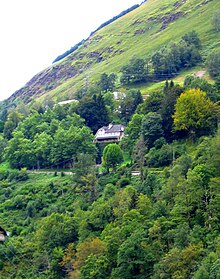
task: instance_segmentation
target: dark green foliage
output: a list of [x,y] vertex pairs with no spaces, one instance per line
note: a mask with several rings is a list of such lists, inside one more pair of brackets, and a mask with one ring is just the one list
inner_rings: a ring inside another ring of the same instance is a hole
[[118,181],[118,185],[122,188],[123,188],[128,185],[130,184],[130,180],[127,178],[123,178]]
[[170,165],[173,159],[173,151],[172,146],[166,144],[161,147],[161,149],[151,148],[149,152],[146,157],[146,164],[150,167],[157,167],[166,166]]
[[143,118],[142,123],[141,131],[144,137],[144,139],[148,148],[150,149],[153,145],[156,140],[160,138],[163,134],[162,121],[161,115],[155,112],[150,112]]
[[97,31],[108,25],[116,20],[121,17],[125,15],[135,9],[139,7],[139,5],[137,4],[135,5],[134,5],[131,7],[121,12],[119,15],[115,16],[111,19],[107,21],[102,24],[94,31],[90,34],[90,36],[94,34]]
[[189,68],[194,66],[201,61],[201,56],[198,50],[199,39],[192,34],[190,35],[186,34],[184,37],[184,41],[181,41],[177,44],[172,44],[161,49],[155,52],[152,57],[152,64],[154,75],[156,79],[168,79],[173,77],[177,74],[180,69],[185,68]]
[[161,102],[161,107],[159,112],[161,113],[162,121],[162,125],[165,137],[168,142],[172,140],[174,136],[172,129],[173,123],[173,115],[175,110],[175,106],[177,99],[183,91],[183,88],[178,85],[174,85],[174,84],[171,80],[169,84],[168,80],[165,84],[164,89],[164,96]]
[[105,125],[109,124],[109,119],[108,112],[105,105],[103,97],[100,93],[99,95],[95,95],[91,98],[92,97],[86,97],[81,100],[77,108],[77,111],[80,116],[85,119],[85,123],[94,133],[100,128]]
[[120,79],[121,83],[125,85],[129,84],[134,83],[146,82],[147,80],[148,71],[147,71],[144,60],[139,58],[133,58],[130,62],[130,64],[125,66],[121,69],[122,75]]
[[105,73],[104,72],[101,76],[101,78],[99,82],[98,83],[99,87],[100,86],[101,91],[105,92],[109,91],[111,92],[113,91],[116,77],[115,74],[111,73],[113,74],[108,75]]
[[216,78],[219,76],[220,76],[220,51],[214,51],[216,52],[212,52],[207,58],[207,61],[206,62],[209,73],[211,77]]
[[113,271],[113,276],[120,279],[142,278],[143,275],[148,277],[145,278],[150,278],[150,269],[152,268],[153,258],[149,255],[150,253],[147,248],[147,245],[145,245],[146,239],[145,232],[140,229],[135,231],[131,236],[124,241],[120,247],[118,252],[117,263],[117,267]]
[[53,63],[57,62],[62,59],[64,58],[76,50],[81,46],[82,46],[85,41],[86,40],[82,40],[82,41],[78,43],[69,49],[69,50],[62,54],[57,57],[53,62]]
[[135,111],[138,106],[139,105],[143,103],[143,98],[140,91],[138,90],[132,90],[128,92],[127,91],[126,97],[121,100],[120,105],[120,118],[127,124],[130,120]]
[[188,44],[186,45],[193,45],[197,48],[200,48],[201,46],[201,42],[196,31],[194,30],[191,31],[183,36],[182,39],[183,40]]
[[139,105],[138,112],[140,112],[142,114],[147,114],[149,112],[159,112],[161,108],[163,102],[164,96],[163,92],[159,92],[155,91],[157,92],[152,92],[140,106]]

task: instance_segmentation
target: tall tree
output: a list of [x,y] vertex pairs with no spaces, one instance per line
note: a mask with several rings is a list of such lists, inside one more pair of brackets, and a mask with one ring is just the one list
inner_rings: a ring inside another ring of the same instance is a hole
[[162,120],[161,115],[155,112],[150,112],[143,118],[142,123],[142,125],[141,130],[146,144],[149,149],[153,146],[154,142],[163,135]]
[[104,149],[103,153],[102,162],[103,166],[107,168],[109,171],[109,168],[112,168],[114,170],[117,165],[123,162],[123,153],[121,149],[118,144],[114,143],[107,145]]
[[188,44],[186,45],[193,45],[197,48],[200,48],[201,46],[201,42],[199,38],[198,33],[194,30],[191,31],[183,36],[182,39],[183,40]]
[[117,76],[113,73],[109,75],[105,73],[103,73],[100,80],[99,85],[101,89],[101,91],[107,92],[108,91],[113,91],[116,77]]
[[210,77],[217,78],[219,75],[220,77],[220,51],[215,51],[211,53],[207,58],[207,59],[206,63],[208,68],[209,74],[212,76]]
[[164,88],[164,96],[161,102],[160,109],[159,111],[161,115],[162,119],[162,124],[164,132],[164,136],[168,142],[171,142],[174,137],[174,135],[172,132],[173,120],[172,116],[174,112],[175,108],[176,101],[177,99],[183,91],[183,88],[178,85],[172,85],[171,80],[169,84],[168,80]]
[[81,117],[85,119],[85,123],[94,133],[101,127],[108,124],[109,120],[108,111],[105,105],[103,97],[101,94],[96,95],[96,94],[92,97],[84,97],[79,103],[77,109],[77,111]]
[[212,19],[212,24],[215,30],[218,32],[220,31],[220,10],[218,10],[214,12]]
[[176,131],[183,130],[187,131],[190,135],[194,136],[200,133],[206,133],[212,131],[213,127],[215,127],[216,123],[215,119],[216,117],[213,104],[210,100],[206,95],[206,93],[197,89],[191,89],[181,94],[176,103],[175,108],[175,112],[173,116],[174,122],[174,128]]
[[7,119],[4,126],[3,134],[6,139],[11,139],[12,137],[12,133],[21,121],[23,119],[23,115],[17,111],[15,110],[14,110],[8,114]]
[[120,80],[122,84],[129,84],[133,83],[144,82],[147,80],[148,70],[146,66],[146,64],[144,60],[140,58],[136,58],[136,57],[131,59],[129,64],[125,66],[121,69],[122,75]]

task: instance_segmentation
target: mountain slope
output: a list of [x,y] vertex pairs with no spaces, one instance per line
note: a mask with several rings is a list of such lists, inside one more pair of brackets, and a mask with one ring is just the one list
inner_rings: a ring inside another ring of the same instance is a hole
[[82,46],[65,58],[33,77],[24,87],[13,94],[8,100],[18,102],[20,98],[25,102],[29,102],[34,99],[39,99],[51,98],[57,101],[73,98],[77,90],[90,84],[98,80],[103,72],[114,73],[118,75],[122,66],[126,65],[133,56],[136,56],[144,59],[152,55],[154,51],[172,41],[178,41],[183,35],[192,30],[194,30],[198,33],[202,43],[202,54],[204,59],[210,51],[220,47],[220,43],[212,27],[211,20],[213,13],[220,8],[220,2],[217,0],[171,0],[167,1],[155,0],[150,0],[145,2],[138,8],[134,10],[94,33],[84,42]]

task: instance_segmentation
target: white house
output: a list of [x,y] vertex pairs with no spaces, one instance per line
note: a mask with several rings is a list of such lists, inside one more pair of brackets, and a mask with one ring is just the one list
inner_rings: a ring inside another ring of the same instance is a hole
[[109,124],[108,126],[104,126],[99,129],[96,133],[94,142],[117,142],[121,140],[124,135],[124,131],[125,127],[123,125],[119,124],[117,125]]

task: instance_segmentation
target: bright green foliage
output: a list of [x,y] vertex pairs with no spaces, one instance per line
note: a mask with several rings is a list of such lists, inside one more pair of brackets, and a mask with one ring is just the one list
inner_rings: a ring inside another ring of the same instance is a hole
[[76,225],[73,219],[73,218],[70,217],[66,215],[57,213],[52,213],[51,215],[46,217],[40,222],[39,227],[34,237],[37,243],[38,246],[39,244],[39,249],[45,250],[49,249],[49,250],[54,248],[57,247],[64,247],[67,243],[74,242],[76,238],[77,234],[76,229]]
[[12,111],[12,112],[8,114],[7,119],[4,126],[4,130],[3,132],[4,136],[6,139],[10,139],[12,138],[12,134],[13,130],[17,127],[19,122],[23,119],[23,115],[17,111],[13,110],[15,111]]
[[42,166],[48,166],[50,161],[49,158],[51,150],[53,140],[52,137],[44,132],[40,133],[42,134],[36,134],[35,138],[33,142],[33,147],[35,151],[36,161],[37,159],[38,168],[40,168]]
[[5,151],[6,153],[6,157],[9,161],[12,167],[17,168],[26,167],[30,167],[34,165],[36,161],[36,160],[32,143],[30,140],[24,138],[24,136],[22,132],[18,131],[19,132],[14,132],[14,137],[9,141],[9,145],[7,147]]
[[215,118],[212,102],[206,97],[206,93],[197,89],[191,89],[181,94],[177,101],[175,108],[175,112],[173,116],[174,122],[174,130],[184,130],[191,134],[192,136],[201,132],[210,131],[210,127],[211,129],[215,123],[213,119]]
[[98,257],[92,254],[86,259],[85,264],[81,269],[81,278],[84,279],[92,279],[90,278],[99,279],[104,279],[108,278],[109,274],[109,261],[107,257],[102,255]]
[[114,171],[116,166],[117,165],[123,162],[123,153],[121,149],[118,144],[114,143],[107,145],[104,149],[103,153],[102,162],[103,166],[107,168],[107,169],[112,168],[113,168]]
[[93,136],[90,129],[83,124],[84,120],[78,115],[69,111],[61,106],[56,106],[54,110],[50,109],[44,113],[40,114],[35,112],[29,116],[22,122],[14,133],[12,138],[9,142],[6,151],[6,157],[9,161],[12,167],[43,168],[41,167],[47,168],[53,166],[63,167],[70,166],[76,158],[78,154],[83,153],[95,156],[96,152],[96,146],[92,143],[93,139]]

